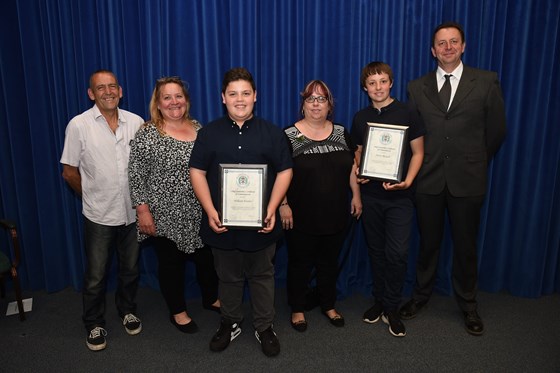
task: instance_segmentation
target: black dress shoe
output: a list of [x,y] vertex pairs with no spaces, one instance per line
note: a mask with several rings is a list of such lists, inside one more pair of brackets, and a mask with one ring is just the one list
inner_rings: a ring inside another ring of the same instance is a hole
[[307,329],[307,321],[305,320],[301,320],[296,322],[290,321],[292,328],[299,332],[305,332]]
[[428,302],[424,301],[417,301],[413,299],[412,299],[406,303],[399,311],[400,318],[404,320],[407,320],[415,318],[420,310]]
[[191,319],[190,323],[184,324],[178,324],[175,319],[173,315],[170,315],[170,320],[173,325],[180,331],[184,333],[191,334],[195,333],[198,331],[198,327],[196,323]]
[[464,312],[465,327],[468,333],[472,335],[479,336],[484,333],[484,326],[482,320],[476,311],[470,311],[468,312]]
[[336,327],[342,327],[345,325],[345,321],[342,315],[338,314],[331,318],[326,312],[323,312],[323,313],[329,320],[332,325]]

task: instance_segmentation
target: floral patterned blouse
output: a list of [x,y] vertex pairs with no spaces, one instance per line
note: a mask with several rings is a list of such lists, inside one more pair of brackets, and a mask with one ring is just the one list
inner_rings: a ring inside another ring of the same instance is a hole
[[[181,141],[169,136],[162,136],[153,123],[149,123],[139,129],[131,143],[131,148],[129,164],[129,180],[132,205],[148,204],[156,226],[156,235],[165,237],[175,242],[179,250],[186,253],[192,253],[203,246],[199,233],[202,209],[192,189],[188,165],[194,141]],[[149,237],[138,230],[138,240],[141,241]],[[202,127],[196,120],[192,120],[197,132]]]

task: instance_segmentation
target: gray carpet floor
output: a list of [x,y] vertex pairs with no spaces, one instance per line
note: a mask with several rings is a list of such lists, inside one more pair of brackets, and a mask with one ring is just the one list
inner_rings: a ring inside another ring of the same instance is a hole
[[416,319],[406,321],[407,337],[394,338],[381,321],[372,325],[362,322],[361,317],[372,301],[361,295],[354,295],[339,302],[336,307],[346,318],[346,327],[334,328],[317,309],[307,313],[309,328],[304,334],[291,329],[284,288],[277,291],[275,328],[281,344],[281,354],[271,359],[263,355],[252,329],[250,303],[245,303],[246,318],[242,325],[242,333],[224,352],[216,353],[209,351],[208,344],[219,323],[219,314],[202,309],[198,299],[189,301],[189,312],[201,329],[194,335],[181,334],[169,321],[164,302],[158,291],[141,287],[138,296],[139,315],[143,321],[143,331],[137,336],[128,336],[118,320],[112,293],[107,295],[107,348],[99,352],[90,352],[85,345],[86,334],[81,322],[81,294],[70,289],[51,294],[26,292],[25,297],[33,297],[33,310],[26,314],[27,320],[21,323],[17,316],[5,316],[7,299],[0,300],[0,372],[306,372],[560,372],[560,293],[533,299],[515,297],[505,294],[479,293],[480,313],[486,325],[486,333],[478,338],[466,333],[460,313],[452,297],[434,295]]

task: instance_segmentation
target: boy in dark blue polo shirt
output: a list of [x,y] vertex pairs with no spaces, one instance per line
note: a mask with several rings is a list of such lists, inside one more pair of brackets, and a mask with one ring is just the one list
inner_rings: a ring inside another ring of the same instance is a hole
[[[274,317],[274,259],[277,241],[282,233],[281,225],[276,224],[277,209],[289,186],[292,175],[292,161],[289,147],[282,130],[269,122],[252,114],[257,94],[252,75],[245,68],[234,68],[225,73],[222,88],[222,98],[227,110],[227,115],[210,123],[200,130],[190,158],[190,172],[193,189],[204,210],[201,226],[201,235],[204,242],[211,246],[219,279],[219,294],[222,318],[220,327],[210,342],[210,350],[223,351],[241,332],[239,325],[243,319],[242,304],[245,279],[249,283],[255,333],[266,356],[276,356],[280,351],[280,346],[272,325]],[[220,204],[220,164],[267,164],[266,193],[269,198],[262,230],[235,229],[223,227],[218,210]]]

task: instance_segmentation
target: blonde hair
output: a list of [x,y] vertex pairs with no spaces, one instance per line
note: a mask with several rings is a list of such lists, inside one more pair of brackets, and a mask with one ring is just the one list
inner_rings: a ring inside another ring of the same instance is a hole
[[184,115],[184,119],[190,119],[190,98],[185,82],[182,81],[180,77],[176,76],[170,77],[163,77],[157,80],[152,95],[149,106],[151,119],[144,125],[148,125],[149,123],[153,123],[158,131],[161,135],[165,135],[165,131],[163,130],[164,120],[163,116],[161,112],[158,107],[158,102],[161,92],[162,87],[166,85],[171,83],[179,85],[186,100],[186,110]]

